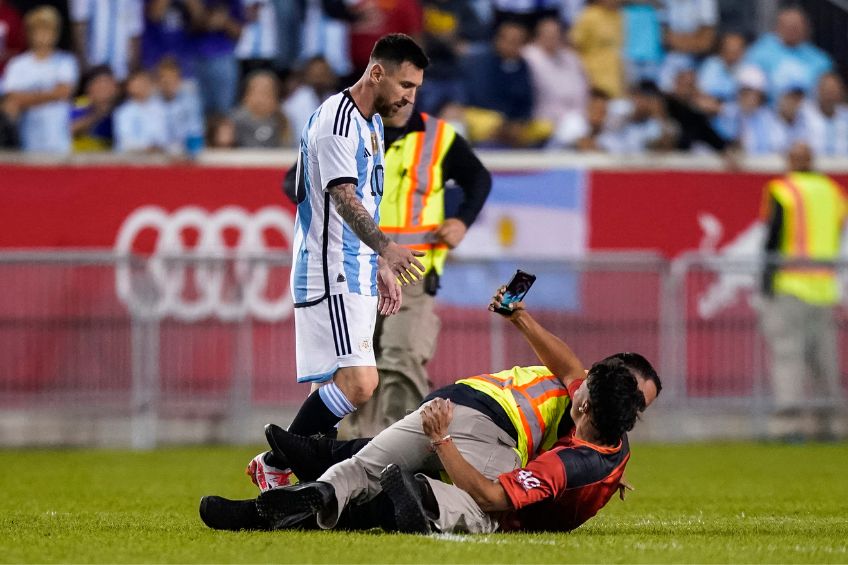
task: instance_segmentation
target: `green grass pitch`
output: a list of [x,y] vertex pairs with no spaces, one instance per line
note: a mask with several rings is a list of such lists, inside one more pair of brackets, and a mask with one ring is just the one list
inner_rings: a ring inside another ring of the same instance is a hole
[[450,536],[421,537],[379,533],[309,532],[230,533],[207,530],[197,517],[198,500],[203,493],[246,498],[254,491],[241,469],[259,448],[181,448],[142,453],[89,450],[0,450],[0,561],[4,563],[184,563],[207,562],[223,563],[298,562],[327,563],[597,563],[628,562],[667,563],[848,563],[848,445],[707,444],[703,445],[635,445],[627,475],[636,488],[624,503],[615,498],[596,518],[570,534]]

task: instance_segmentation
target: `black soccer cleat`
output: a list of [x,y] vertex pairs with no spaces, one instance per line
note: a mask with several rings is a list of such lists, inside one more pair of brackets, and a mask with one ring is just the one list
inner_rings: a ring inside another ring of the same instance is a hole
[[201,520],[211,529],[232,531],[245,530],[271,530],[271,524],[259,515],[254,499],[244,500],[231,500],[217,496],[203,496],[200,502],[199,512]]
[[315,515],[322,510],[329,508],[335,497],[334,489],[329,483],[319,482],[310,482],[291,486],[273,489],[262,493],[256,498],[256,506],[259,516],[271,524],[272,529],[286,529],[294,527]]
[[274,424],[266,424],[265,429],[265,436],[271,448],[275,458],[280,458],[288,462],[290,467],[298,479],[303,482],[316,481],[333,463],[330,455],[332,440],[320,438],[303,436],[292,433]]
[[426,516],[422,500],[421,488],[414,476],[404,471],[397,464],[390,464],[382,472],[380,478],[381,487],[393,506],[396,530],[402,533],[427,534],[431,533],[430,523]]

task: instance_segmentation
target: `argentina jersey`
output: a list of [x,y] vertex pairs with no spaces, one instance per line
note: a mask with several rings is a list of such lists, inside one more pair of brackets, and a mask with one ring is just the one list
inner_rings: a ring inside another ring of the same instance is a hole
[[302,132],[297,167],[297,210],[291,279],[291,288],[296,307],[314,305],[330,295],[352,293],[376,297],[377,254],[360,240],[338,213],[329,192],[332,187],[347,183],[355,185],[357,196],[375,223],[379,223],[378,209],[383,190],[383,124],[378,113],[369,120],[362,115],[347,90],[329,98],[313,113]]

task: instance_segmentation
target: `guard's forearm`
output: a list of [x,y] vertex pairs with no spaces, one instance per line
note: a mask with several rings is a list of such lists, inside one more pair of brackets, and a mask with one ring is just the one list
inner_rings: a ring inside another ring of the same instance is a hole
[[504,489],[499,482],[489,480],[470,464],[464,458],[452,442],[447,442],[436,446],[436,452],[445,469],[455,486],[467,492],[482,510],[489,512],[502,511],[513,508]]
[[583,376],[584,365],[567,344],[562,340],[544,328],[525,310],[519,310],[512,315],[510,319],[514,326],[518,328],[532,348],[541,362],[566,384],[573,380]]
[[350,183],[345,183],[329,189],[337,210],[340,215],[359,238],[379,255],[390,242],[387,236],[381,231],[371,215],[366,210],[357,196],[355,186]]

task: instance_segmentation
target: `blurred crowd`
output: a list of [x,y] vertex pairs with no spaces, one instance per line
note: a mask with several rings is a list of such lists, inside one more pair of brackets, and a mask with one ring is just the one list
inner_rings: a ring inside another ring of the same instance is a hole
[[797,6],[778,9],[772,31],[757,35],[755,3],[725,0],[71,0],[18,9],[20,2],[0,1],[0,147],[63,154],[84,151],[154,152],[190,157],[204,147],[294,147],[310,114],[326,97],[354,82],[365,67],[372,44],[384,33],[404,32],[421,41],[432,61],[416,103],[421,110],[447,119],[477,147],[562,149],[620,154],[678,150],[780,154],[796,141],[806,141],[819,156],[848,156],[848,114],[843,83],[830,55],[811,43],[809,17]]

